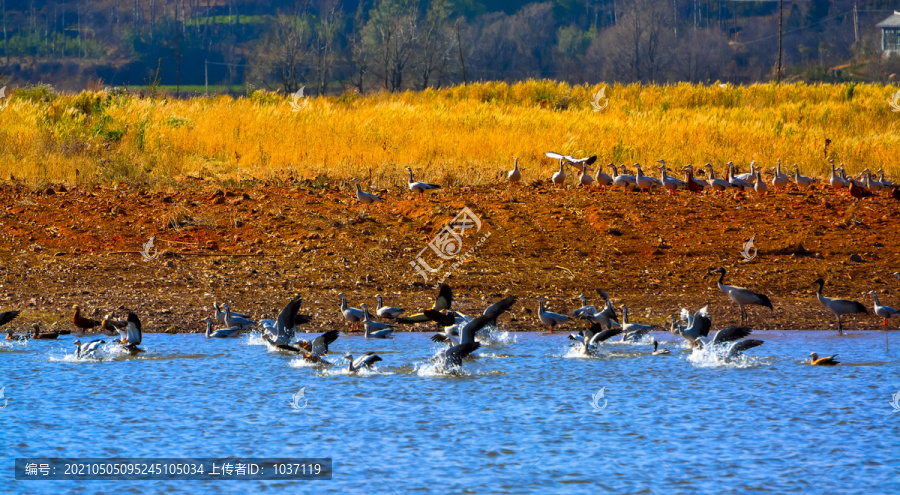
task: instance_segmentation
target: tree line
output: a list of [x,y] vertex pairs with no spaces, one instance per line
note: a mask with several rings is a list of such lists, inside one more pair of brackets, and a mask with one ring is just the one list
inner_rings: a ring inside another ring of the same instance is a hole
[[20,83],[42,81],[65,86],[99,78],[108,84],[243,85],[293,92],[304,85],[310,93],[339,93],[353,87],[359,91],[421,89],[478,80],[517,80],[543,77],[578,83],[602,81],[655,83],[728,81],[738,83],[770,80],[775,76],[781,21],[783,74],[808,80],[891,79],[899,63],[880,57],[880,34],[873,25],[892,13],[893,2],[885,0],[824,0],[749,2],[718,0],[560,0],[540,2],[481,0],[165,0],[1,0],[3,77]]

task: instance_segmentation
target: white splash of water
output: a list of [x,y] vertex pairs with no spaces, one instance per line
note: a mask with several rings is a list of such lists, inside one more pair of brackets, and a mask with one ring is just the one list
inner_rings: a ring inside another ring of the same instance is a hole
[[766,364],[760,357],[743,354],[739,354],[728,357],[730,346],[716,345],[706,345],[701,349],[695,348],[692,352],[686,359],[689,363],[696,367],[703,368],[716,367],[739,368],[748,368]]

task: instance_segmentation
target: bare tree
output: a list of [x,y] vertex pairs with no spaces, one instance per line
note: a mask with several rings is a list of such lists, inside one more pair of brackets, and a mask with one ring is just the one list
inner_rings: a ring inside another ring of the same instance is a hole
[[421,24],[419,37],[421,50],[421,54],[418,65],[418,70],[420,77],[420,88],[424,89],[434,82],[440,83],[440,79],[447,65],[453,45],[451,28],[448,21],[449,17],[449,5],[447,0],[433,0],[430,5]]
[[300,87],[308,72],[308,65],[304,63],[309,55],[310,22],[307,17],[279,15],[267,35],[258,45],[251,70],[251,77],[260,81],[265,85],[274,79],[288,93],[296,92]]
[[670,25],[671,16],[667,7],[652,0],[634,0],[619,17],[617,25],[609,29],[596,42],[602,43],[605,48],[610,79],[621,79],[646,82],[661,80],[674,54],[673,45],[675,40]]
[[318,94],[324,93],[329,74],[334,63],[333,47],[338,30],[341,24],[342,17],[340,7],[340,0],[324,0],[319,4],[318,17],[318,22],[315,28],[315,34],[313,50],[315,55],[316,73],[316,90]]
[[410,0],[382,0],[373,11],[363,30],[363,40],[364,50],[373,62],[372,70],[383,81],[384,87],[392,92],[402,89],[404,78],[412,63],[417,41],[418,11],[417,4]]

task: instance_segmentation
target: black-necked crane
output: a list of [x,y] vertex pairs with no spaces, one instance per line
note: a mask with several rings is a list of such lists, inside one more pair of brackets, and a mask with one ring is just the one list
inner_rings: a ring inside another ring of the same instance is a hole
[[818,301],[830,312],[836,316],[839,328],[838,335],[842,335],[842,325],[841,316],[849,314],[869,314],[864,305],[856,301],[844,299],[839,299],[829,298],[822,295],[822,291],[825,283],[822,278],[817,278],[812,285],[818,285],[817,296]]
[[724,283],[724,279],[726,272],[725,267],[721,267],[708,273],[711,274],[719,273],[719,279],[717,283],[719,290],[728,296],[731,301],[739,305],[741,314],[741,323],[743,324],[747,316],[745,306],[750,305],[760,305],[768,308],[774,313],[774,309],[769,297],[764,294],[758,293],[746,288],[726,285]]

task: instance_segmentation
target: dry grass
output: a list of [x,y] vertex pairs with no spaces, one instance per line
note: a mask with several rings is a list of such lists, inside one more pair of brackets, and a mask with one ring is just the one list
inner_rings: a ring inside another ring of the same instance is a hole
[[283,96],[262,92],[239,98],[152,99],[110,92],[57,95],[25,90],[16,91],[0,114],[0,178],[14,177],[37,186],[50,182],[97,183],[124,181],[168,185],[174,177],[188,175],[214,176],[227,183],[284,178],[289,173],[300,179],[370,177],[383,188],[404,178],[404,167],[412,165],[419,179],[451,185],[485,184],[496,180],[519,157],[525,181],[548,178],[556,165],[542,155],[548,149],[574,155],[598,154],[602,163],[654,162],[663,157],[672,165],[713,163],[719,171],[722,163],[732,159],[744,171],[751,159],[771,167],[779,157],[786,166],[798,162],[804,175],[826,175],[824,139],[832,139],[829,156],[848,165],[848,171],[883,168],[890,177],[900,174],[895,154],[900,144],[900,113],[893,113],[888,101],[896,88],[873,84],[847,85],[762,84],[747,87],[679,85],[667,86],[616,86],[607,88],[608,108],[595,114],[589,104],[591,93],[603,86],[571,86],[550,81],[530,81],[516,84],[488,83],[417,92],[315,98],[297,113]]

